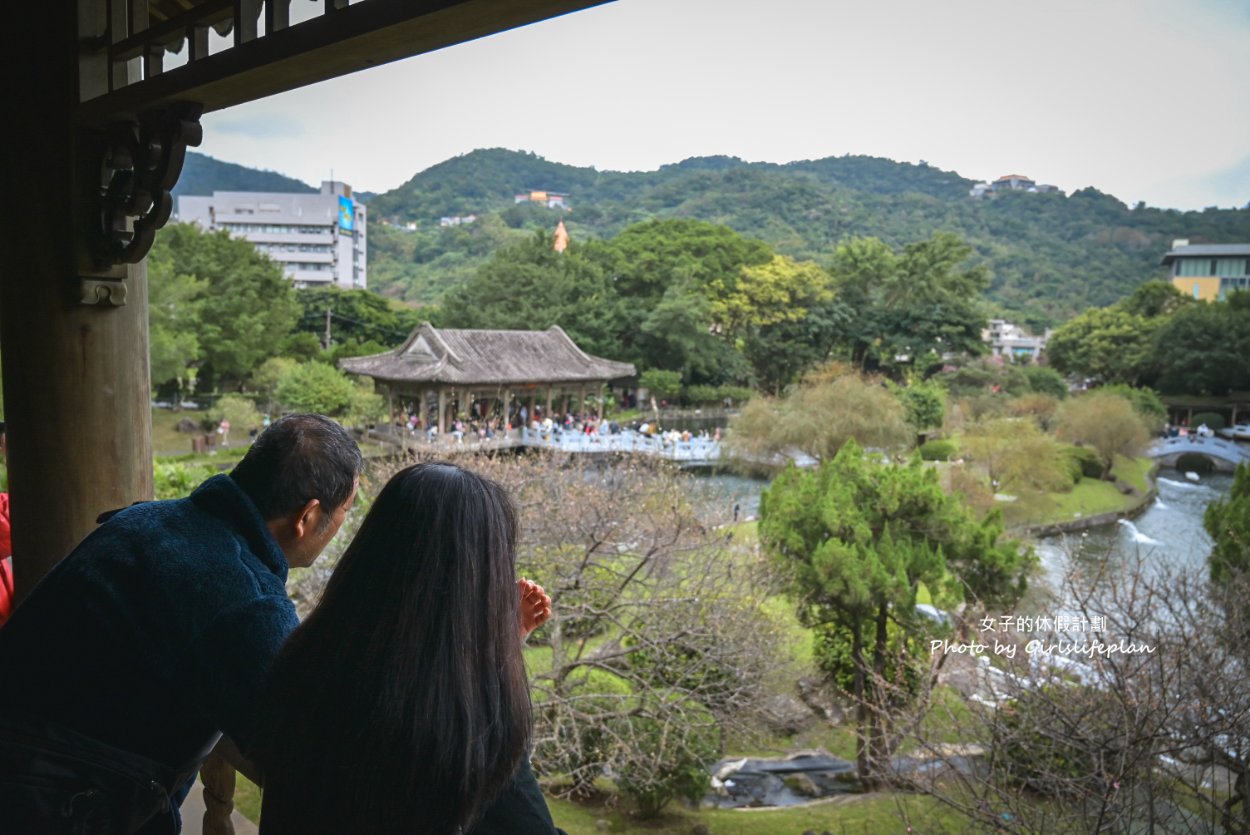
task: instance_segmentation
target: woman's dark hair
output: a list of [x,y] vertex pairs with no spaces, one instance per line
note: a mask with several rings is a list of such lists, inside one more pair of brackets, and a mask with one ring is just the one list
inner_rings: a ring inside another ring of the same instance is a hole
[[515,570],[516,512],[500,485],[453,465],[427,462],[400,471],[383,488],[332,575],[318,605],[285,644],[274,665],[250,754],[265,773],[264,827],[266,833],[452,833],[471,824],[510,779],[527,752],[531,715],[518,621],[519,598]]
[[[248,451],[231,472],[231,477],[252,500],[266,521],[286,516],[300,509],[312,498],[318,499],[322,507],[332,511],[343,505],[350,495],[363,465],[363,458],[355,441],[343,427],[332,419],[316,414],[292,414],[279,419],[258,436]],[[332,512],[322,516],[325,524],[331,520]]]

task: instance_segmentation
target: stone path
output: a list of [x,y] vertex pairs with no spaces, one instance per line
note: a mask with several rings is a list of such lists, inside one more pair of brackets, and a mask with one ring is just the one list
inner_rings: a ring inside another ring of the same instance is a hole
[[[204,787],[198,780],[181,807],[181,814],[183,822],[182,835],[203,835],[202,820],[205,809],[202,793]],[[234,828],[235,835],[258,835],[258,826],[242,816],[237,809],[232,812],[231,818]]]

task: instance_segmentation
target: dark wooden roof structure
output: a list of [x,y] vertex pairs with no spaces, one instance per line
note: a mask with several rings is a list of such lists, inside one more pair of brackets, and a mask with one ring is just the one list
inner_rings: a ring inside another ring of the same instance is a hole
[[423,321],[400,347],[386,353],[340,360],[340,366],[347,371],[390,383],[423,384],[466,387],[519,385],[533,383],[597,383],[636,374],[634,365],[591,356],[583,352],[558,325],[544,331],[438,329]]
[[595,5],[601,0],[232,0],[22,0],[6,4],[4,112],[15,150],[5,157],[4,225],[12,231],[9,260],[0,274],[0,333],[17,599],[92,529],[99,513],[153,497],[145,253],[168,217],[186,149],[201,143],[200,115]]

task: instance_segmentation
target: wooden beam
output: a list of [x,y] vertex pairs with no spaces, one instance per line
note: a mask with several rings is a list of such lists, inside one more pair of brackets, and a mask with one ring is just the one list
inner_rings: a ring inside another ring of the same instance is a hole
[[568,13],[602,4],[606,0],[427,0],[421,3],[366,0],[202,58],[79,104],[77,111],[78,125],[102,127],[164,104],[185,100],[202,104],[206,113],[214,111]]

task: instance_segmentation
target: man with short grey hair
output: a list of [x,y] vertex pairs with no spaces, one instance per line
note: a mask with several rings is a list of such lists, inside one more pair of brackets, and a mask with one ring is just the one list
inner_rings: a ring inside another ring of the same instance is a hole
[[309,414],[284,416],[264,431],[230,474],[211,477],[185,499],[141,503],[112,514],[37,585],[0,633],[0,826],[6,832],[111,832],[176,833],[180,827],[177,808],[197,768],[223,732],[245,749],[253,731],[255,706],[276,651],[299,621],[284,588],[288,568],[310,565],[337,533],[354,501],[364,459],[350,434],[330,418]]

